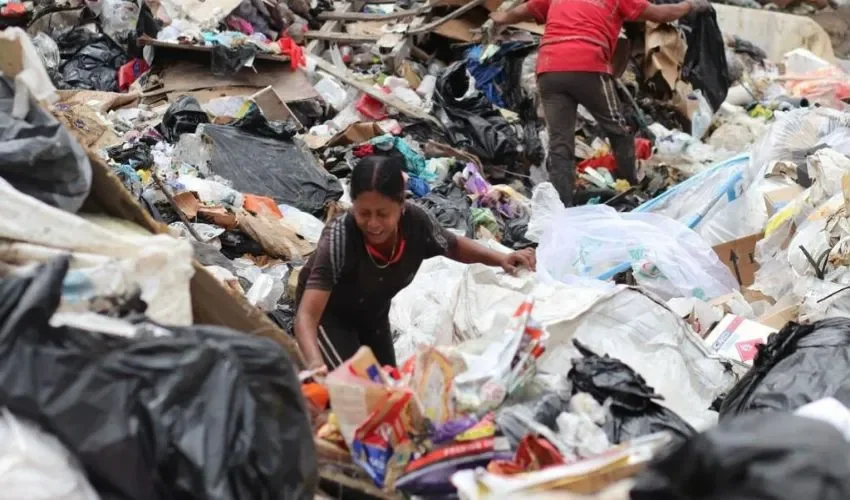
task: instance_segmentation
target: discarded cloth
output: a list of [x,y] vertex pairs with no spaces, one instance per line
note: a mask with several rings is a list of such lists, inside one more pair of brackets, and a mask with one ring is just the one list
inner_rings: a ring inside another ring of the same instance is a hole
[[465,56],[467,67],[475,82],[476,88],[485,94],[487,98],[493,105],[504,108],[508,105],[503,95],[503,89],[508,90],[514,84],[519,85],[519,81],[509,82],[505,69],[508,60],[514,58],[522,59],[538,45],[534,43],[518,42],[501,43],[496,52],[488,55],[485,61],[480,60],[486,46],[476,45],[466,51]]
[[469,200],[462,188],[452,183],[447,183],[433,189],[425,196],[415,201],[416,204],[423,207],[435,217],[442,227],[455,230],[466,237],[474,237],[475,224],[472,219],[471,209]]

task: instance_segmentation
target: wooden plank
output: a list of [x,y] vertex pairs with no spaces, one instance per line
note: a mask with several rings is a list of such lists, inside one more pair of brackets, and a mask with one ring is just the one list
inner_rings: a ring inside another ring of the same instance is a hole
[[422,110],[410,106],[398,99],[381,91],[372,85],[361,81],[348,71],[338,68],[330,62],[317,58],[317,68],[345,83],[354,87],[364,93],[388,106],[392,107],[409,117],[430,122],[436,126],[441,127],[440,122],[434,117]]
[[380,37],[372,35],[353,34],[341,32],[324,32],[320,30],[316,31],[308,31],[304,34],[306,39],[340,43],[346,44],[365,43],[373,43],[378,41]]
[[[315,39],[309,42],[306,48],[306,53],[309,55],[318,55],[322,52],[323,44],[323,40]],[[319,31],[323,33],[330,33],[339,31],[343,25],[341,21],[334,20],[325,22]],[[356,9],[352,2],[344,2],[335,9],[336,12],[350,12],[359,10],[361,9]],[[362,5],[362,0],[358,0],[358,6]]]
[[317,17],[319,20],[326,21],[332,20],[341,21],[391,21],[420,15],[430,10],[432,6],[426,5],[417,9],[405,10],[388,14],[355,12],[348,12],[332,11],[320,13]]
[[[204,53],[211,54],[213,50],[212,47],[197,45],[171,43],[153,39],[145,35],[138,38],[139,45],[144,45],[171,50]],[[258,52],[255,56],[255,60],[264,60],[287,63],[290,61],[290,56],[270,54]]]
[[[405,38],[403,42],[399,44],[391,51],[389,59],[387,61],[390,67],[390,71],[395,72],[401,65],[404,61],[410,57],[414,43],[413,34]],[[420,16],[415,18],[408,28],[407,34],[410,34],[412,30],[416,30],[425,23],[425,18]]]
[[466,13],[484,4],[486,0],[474,0],[442,17],[427,24],[423,24],[414,28],[412,26],[407,32],[408,35],[419,35],[429,33],[441,25],[453,19],[457,19]]

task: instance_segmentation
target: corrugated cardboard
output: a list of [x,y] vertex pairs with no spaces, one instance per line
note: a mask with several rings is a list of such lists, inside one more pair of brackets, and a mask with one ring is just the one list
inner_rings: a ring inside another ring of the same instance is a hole
[[778,330],[783,328],[788,322],[797,321],[799,313],[799,306],[797,305],[792,306],[782,307],[778,309],[774,308],[768,309],[763,315],[759,317],[759,322],[764,325]]
[[772,190],[764,194],[764,198],[768,216],[770,218],[805,190],[800,185],[794,185],[773,190]]
[[754,281],[754,274],[758,270],[759,266],[755,259],[755,249],[756,243],[765,237],[763,233],[758,233],[749,236],[714,246],[713,249],[720,259],[730,270],[735,277],[741,287],[746,287],[752,285]]

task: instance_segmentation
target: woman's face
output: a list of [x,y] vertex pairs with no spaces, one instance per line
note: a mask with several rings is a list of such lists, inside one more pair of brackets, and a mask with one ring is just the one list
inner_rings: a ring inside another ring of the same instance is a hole
[[373,246],[381,245],[391,241],[397,230],[402,211],[403,204],[398,202],[375,191],[368,191],[359,194],[353,202],[353,213],[357,224],[369,244]]

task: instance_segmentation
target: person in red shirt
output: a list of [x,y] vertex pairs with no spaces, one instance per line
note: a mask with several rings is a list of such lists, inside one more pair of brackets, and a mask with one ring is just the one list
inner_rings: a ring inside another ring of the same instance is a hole
[[626,127],[613,81],[612,59],[621,30],[625,21],[673,22],[691,13],[704,12],[711,8],[708,0],[686,0],[677,4],[656,5],[644,0],[531,0],[511,10],[490,14],[495,26],[503,26],[533,19],[546,26],[540,46],[537,65],[538,84],[548,128],[550,145],[548,167],[550,178],[565,205],[572,206],[575,177],[575,131],[577,108],[580,103],[592,114],[609,139],[617,164],[617,176],[633,184],[637,184],[633,135]]

